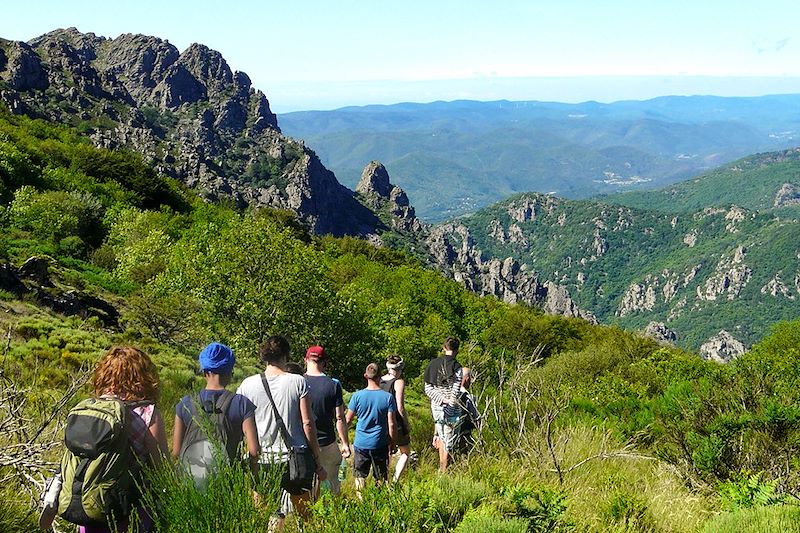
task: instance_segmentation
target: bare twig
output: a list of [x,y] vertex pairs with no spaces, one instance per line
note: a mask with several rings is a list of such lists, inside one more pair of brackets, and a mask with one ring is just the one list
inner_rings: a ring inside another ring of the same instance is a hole
[[22,487],[29,495],[32,501],[36,501],[44,488],[46,478],[58,465],[47,458],[50,453],[61,445],[58,439],[65,409],[77,392],[87,381],[89,374],[85,368],[75,376],[66,391],[55,398],[48,407],[37,409],[38,414],[26,405],[34,387],[22,388],[4,373],[0,374],[0,412],[5,414],[0,425],[0,467],[10,470],[3,482],[13,479],[19,480]]

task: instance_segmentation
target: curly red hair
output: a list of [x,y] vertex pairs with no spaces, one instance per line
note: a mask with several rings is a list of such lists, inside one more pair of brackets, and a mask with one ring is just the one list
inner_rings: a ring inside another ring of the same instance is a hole
[[143,352],[137,348],[125,346],[114,346],[101,359],[98,363],[93,376],[93,384],[96,396],[113,395],[128,401],[140,401],[147,400],[154,401],[158,399],[160,385],[157,368],[149,357]]

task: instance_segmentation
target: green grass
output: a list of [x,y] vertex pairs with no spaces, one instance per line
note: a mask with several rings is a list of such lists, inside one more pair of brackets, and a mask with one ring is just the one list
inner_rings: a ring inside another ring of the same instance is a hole
[[723,513],[708,521],[702,531],[704,533],[795,533],[800,532],[800,507],[793,505],[782,505],[780,506],[758,507],[727,513]]
[[[38,528],[38,511],[32,508],[28,493],[16,491],[11,486],[7,485],[0,492],[0,527],[0,531],[6,532],[23,533],[34,533],[42,531]],[[0,476],[4,475],[7,471],[0,469]]]

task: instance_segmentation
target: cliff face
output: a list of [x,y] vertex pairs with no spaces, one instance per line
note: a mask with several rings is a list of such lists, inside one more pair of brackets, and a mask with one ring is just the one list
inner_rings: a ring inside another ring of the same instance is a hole
[[153,37],[126,34],[112,40],[70,29],[51,32],[27,43],[0,41],[0,99],[15,113],[22,113],[72,125],[86,133],[96,145],[108,148],[125,147],[141,153],[160,172],[187,183],[212,200],[230,197],[238,206],[263,205],[292,210],[313,232],[358,235],[374,232],[381,224],[320,162],[316,155],[302,144],[282,135],[265,95],[252,87],[248,75],[232,71],[220,53],[195,43],[181,53],[167,41]]

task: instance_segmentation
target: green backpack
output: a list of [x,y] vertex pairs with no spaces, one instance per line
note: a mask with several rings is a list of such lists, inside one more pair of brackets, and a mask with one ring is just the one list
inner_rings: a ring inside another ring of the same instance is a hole
[[141,466],[131,446],[129,438],[129,427],[130,405],[116,399],[104,398],[90,398],[80,402],[69,413],[65,430],[65,440],[66,450],[61,461],[62,487],[59,497],[58,511],[60,516],[72,523],[87,526],[97,526],[117,523],[127,518],[138,499]]

